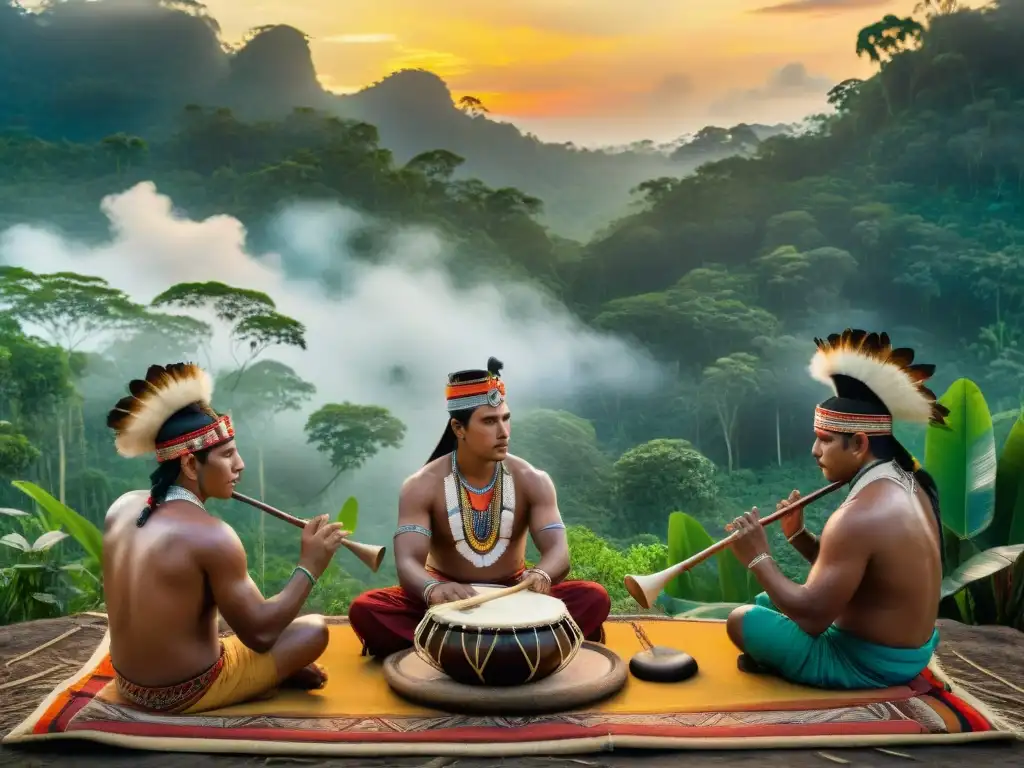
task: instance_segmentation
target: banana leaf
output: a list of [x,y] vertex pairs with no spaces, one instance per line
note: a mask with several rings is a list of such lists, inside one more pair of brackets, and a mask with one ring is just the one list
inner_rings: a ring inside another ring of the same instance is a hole
[[[674,512],[669,516],[668,535],[668,555],[670,564],[675,564],[687,559],[693,555],[714,544],[714,542],[699,521],[682,512]],[[720,588],[717,584],[713,594],[709,594],[712,590],[707,589],[697,575],[689,571],[674,578],[667,586],[665,590],[671,597],[701,601],[721,599]]]
[[993,518],[991,524],[979,537],[982,547],[989,548],[1024,543],[1024,414],[1017,418],[1004,443],[997,465],[995,484],[995,505]]
[[1015,565],[1024,550],[1024,544],[999,547],[981,552],[972,557],[943,579],[941,585],[941,600],[951,596],[981,580],[990,577],[1002,570]]
[[341,523],[343,530],[346,530],[354,534],[358,525],[359,511],[358,500],[354,497],[349,497],[345,502],[338,514],[336,522]]
[[960,540],[969,539],[979,534],[991,523],[994,513],[996,463],[995,440],[990,412],[980,389],[969,379],[961,378],[954,382],[939,400],[949,409],[948,428],[929,426],[925,441],[925,466],[935,479],[938,487],[942,520],[945,526]]
[[93,523],[65,505],[37,485],[27,481],[13,481],[12,485],[34,500],[42,508],[45,519],[55,526],[63,528],[83,549],[88,557],[101,569],[103,561],[103,534]]
[[750,569],[744,567],[731,549],[725,549],[712,557],[717,561],[722,598],[726,602],[742,603],[752,598],[751,587],[752,581],[756,590],[760,592],[759,583],[752,576]]
[[663,592],[654,603],[663,609],[667,615],[678,618],[726,619],[731,611],[744,604],[731,602],[701,602],[673,597]]

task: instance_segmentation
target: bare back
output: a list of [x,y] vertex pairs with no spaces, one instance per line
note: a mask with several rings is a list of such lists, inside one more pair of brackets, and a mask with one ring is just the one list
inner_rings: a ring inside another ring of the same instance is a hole
[[536,470],[523,460],[509,454],[504,462],[512,474],[515,490],[515,502],[512,532],[506,552],[492,565],[479,568],[466,560],[457,552],[455,539],[451,532],[445,500],[444,479],[451,471],[450,457],[442,457],[425,466],[416,476],[430,500],[430,519],[432,534],[427,566],[441,572],[451,579],[464,583],[482,583],[507,579],[520,570],[524,565],[532,502],[531,497]]
[[126,679],[144,686],[162,686],[188,680],[214,663],[219,655],[217,613],[199,556],[199,548],[212,538],[223,523],[187,501],[164,502],[140,529],[135,520],[146,503],[147,491],[126,493],[113,504],[106,517],[104,540],[104,587],[111,639],[110,649],[113,665]]
[[855,525],[843,525],[842,519],[830,520],[823,532],[823,539],[831,533],[858,539],[856,544],[864,546],[867,559],[862,580],[852,599],[836,622],[837,626],[868,641],[892,647],[915,648],[927,642],[932,635],[937,617],[942,572],[941,557],[941,533],[927,494],[915,483],[915,494],[919,504],[915,505],[906,489],[892,480],[881,477],[861,489],[836,515],[856,516]]

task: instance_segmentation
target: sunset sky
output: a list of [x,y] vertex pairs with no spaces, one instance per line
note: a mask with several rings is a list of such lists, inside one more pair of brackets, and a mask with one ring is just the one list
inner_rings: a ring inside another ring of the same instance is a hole
[[649,138],[661,141],[712,123],[791,121],[823,108],[826,90],[846,77],[870,75],[872,64],[854,55],[857,30],[889,13],[910,14],[917,0],[205,0],[210,12],[221,24],[225,38],[235,41],[253,26],[275,23],[291,24],[310,35],[314,61],[325,88],[342,93],[354,92],[399,68],[425,68],[445,78],[456,99],[468,93],[481,99],[496,119],[508,120],[546,140],[592,144]]

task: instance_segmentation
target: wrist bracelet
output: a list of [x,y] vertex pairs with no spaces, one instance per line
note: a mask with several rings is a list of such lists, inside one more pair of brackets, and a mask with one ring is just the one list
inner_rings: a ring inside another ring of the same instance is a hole
[[429,596],[432,590],[442,582],[436,579],[428,579],[424,586],[421,594],[424,603],[429,605]]
[[541,576],[546,582],[549,587],[552,585],[552,580],[549,574],[548,574],[543,570],[539,568],[534,567],[526,570],[520,580],[521,581],[526,578],[527,575],[531,573],[535,573]]
[[747,567],[752,570],[756,565],[763,561],[767,559],[769,560],[773,559],[769,553],[765,552],[760,554],[751,560]]
[[803,534],[808,533],[805,527],[803,525],[800,529],[791,536],[787,537],[787,541],[792,544],[795,539]]
[[309,579],[311,586],[316,586],[317,580],[311,572],[307,569],[301,565],[297,565],[291,574],[293,578],[297,572],[301,572]]

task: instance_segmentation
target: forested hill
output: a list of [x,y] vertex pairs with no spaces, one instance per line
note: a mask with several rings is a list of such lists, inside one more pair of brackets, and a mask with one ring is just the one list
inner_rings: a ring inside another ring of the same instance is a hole
[[349,97],[329,93],[319,84],[305,33],[290,27],[274,25],[253,29],[244,43],[232,49],[223,43],[217,23],[197,0],[67,0],[49,3],[43,14],[26,14],[11,0],[0,0],[0,122],[43,138],[93,142],[116,133],[136,134],[149,141],[164,139],[180,126],[182,111],[186,105],[230,109],[241,120],[277,120],[299,107],[372,123],[397,162],[406,162],[422,152],[443,149],[466,159],[458,178],[478,178],[494,188],[513,187],[546,201],[542,219],[564,235],[586,239],[629,204],[630,190],[646,178],[689,172],[704,159],[752,149],[761,137],[780,131],[782,126],[741,126],[742,141],[733,141],[725,128],[704,135],[686,151],[596,151],[542,142],[507,123],[497,122],[473,104],[455,105],[446,84],[434,74],[415,70],[397,72]]
[[[1019,42],[1024,32],[1024,2],[1004,0],[988,8],[906,18],[889,15],[861,31],[855,42],[859,53],[877,62],[880,70],[867,81],[845,81],[829,95],[839,112],[806,136],[769,138],[752,158],[735,157],[704,166],[691,178],[651,180],[645,209],[620,220],[610,232],[589,244],[569,283],[577,305],[596,325],[633,335],[681,367],[679,402],[686,402],[710,382],[712,411],[735,456],[740,442],[748,465],[775,452],[776,407],[782,407],[782,429],[786,430],[788,403],[796,403],[798,437],[806,428],[808,394],[793,384],[804,379],[809,339],[849,325],[888,328],[899,343],[917,347],[926,361],[939,363],[938,392],[958,374],[976,378],[993,407],[1018,408],[1024,388],[1024,94]],[[766,384],[759,370],[773,370],[782,384]],[[729,452],[721,440],[711,454],[723,458]]]

